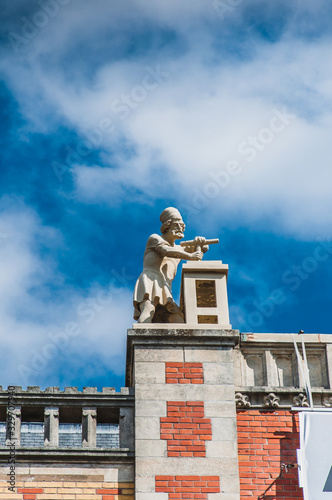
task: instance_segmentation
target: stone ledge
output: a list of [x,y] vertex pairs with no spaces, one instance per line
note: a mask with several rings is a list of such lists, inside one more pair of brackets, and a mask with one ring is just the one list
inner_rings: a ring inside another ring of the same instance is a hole
[[[9,385],[7,390],[0,386],[0,392],[10,393],[14,392],[14,398],[17,393],[22,394],[26,394],[30,393],[37,394],[75,394],[79,395],[88,394],[105,395],[103,394],[126,395],[130,395],[134,394],[133,388],[127,387],[122,387],[119,392],[115,392],[115,388],[111,387],[103,387],[101,392],[98,391],[96,387],[83,387],[83,391],[78,391],[78,387],[72,387],[74,386],[66,387],[62,392],[58,386],[47,387],[45,390],[41,390],[39,386],[28,386],[26,391],[22,389],[22,386]],[[10,389],[9,388],[14,388],[14,390]]]
[[[293,345],[293,339],[291,333],[263,333],[243,332],[240,339],[242,344],[264,344],[264,347],[268,347],[269,345],[273,345],[278,344],[278,348],[283,344],[289,344]],[[302,337],[306,345],[316,344],[320,344],[322,345],[332,343],[332,335],[326,334],[302,334],[294,333],[295,341],[300,344],[302,340]]]
[[[81,393],[76,387],[66,387],[64,391],[60,391],[58,387],[51,387],[47,388],[43,391],[38,387],[30,387],[25,391],[20,387],[15,387],[15,389],[12,403],[17,406],[29,405],[30,406],[58,407],[65,406],[81,407],[85,406],[90,407],[107,407],[134,406],[135,393],[134,388],[128,387],[122,388],[121,392],[117,392],[112,388],[103,388],[102,392],[93,391],[94,388],[84,388]],[[0,405],[7,406],[9,395],[13,395],[12,391],[4,390],[0,386]]]
[[[96,449],[78,448],[74,449],[62,448],[21,448],[17,447],[15,451],[15,459],[17,463],[27,463],[27,460],[35,460],[36,462],[65,463],[71,462],[80,463],[91,463],[92,460],[95,463],[105,462],[110,463],[117,463],[121,462],[134,463],[134,452],[129,450],[128,448],[116,449]],[[9,448],[1,447],[0,450],[0,463],[7,463]]]
[[174,346],[174,341],[176,341],[176,345],[190,345],[190,341],[195,345],[201,341],[205,346],[207,341],[213,345],[221,345],[226,344],[234,346],[238,344],[240,339],[240,330],[223,328],[222,325],[197,325],[175,324],[154,324],[147,325],[134,325],[134,328],[128,330],[127,342],[132,342],[135,340],[143,340],[145,339],[153,344],[153,340],[158,340],[158,345],[162,344]]

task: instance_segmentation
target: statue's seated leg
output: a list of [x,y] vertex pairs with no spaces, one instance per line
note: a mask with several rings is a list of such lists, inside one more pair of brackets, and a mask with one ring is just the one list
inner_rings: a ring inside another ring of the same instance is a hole
[[155,307],[151,302],[150,300],[146,300],[142,302],[139,305],[141,313],[137,321],[139,323],[151,323],[155,312]]
[[184,323],[184,316],[182,311],[178,305],[174,302],[170,302],[165,305],[157,304],[156,311],[153,318],[153,323]]

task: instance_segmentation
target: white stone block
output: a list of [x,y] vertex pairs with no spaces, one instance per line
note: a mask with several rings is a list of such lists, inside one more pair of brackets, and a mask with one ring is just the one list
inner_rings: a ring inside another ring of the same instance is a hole
[[166,458],[156,457],[148,457],[145,459],[136,460],[136,475],[153,476],[162,474],[167,475],[222,475],[226,474],[235,475],[238,469],[238,459],[226,457],[220,458],[192,457],[170,457]]
[[214,362],[218,363],[222,362],[223,352],[222,348],[216,348],[210,347],[212,348],[188,347],[184,348],[184,362]]
[[152,362],[184,362],[184,352],[182,347],[175,347],[171,349],[167,348],[162,348],[162,347],[158,349],[154,348],[155,349],[146,348],[135,348],[135,363],[139,361]]
[[135,417],[135,433],[136,441],[139,439],[160,440],[160,419],[157,417]]
[[235,395],[234,387],[231,385],[224,385],[226,386],[218,385],[207,385],[185,384],[185,390],[186,400],[192,401],[196,400],[205,401],[234,401]]
[[[167,413],[166,401],[146,400],[136,400],[136,406],[135,410],[136,416],[147,417],[151,417],[155,416],[160,417],[166,417]],[[220,416],[218,415],[212,415],[215,416]]]
[[212,428],[212,432],[213,440],[219,441],[223,441],[236,440],[237,436],[236,420],[233,418],[211,418]]
[[230,494],[239,494],[240,492],[239,478],[238,475],[233,474],[235,475],[228,475],[223,477],[222,480],[221,484],[222,488],[221,488],[223,492]]
[[135,498],[135,500],[168,500],[168,493],[159,493],[154,492],[156,493],[136,493]]
[[225,493],[221,492],[223,493],[208,493],[207,498],[208,496],[208,500],[240,500],[240,495],[236,493]]
[[238,454],[237,446],[237,442],[231,441],[206,441],[206,458],[221,458],[223,457],[236,458]]
[[235,400],[231,401],[222,401],[224,402],[216,401],[207,401],[204,403],[205,415],[207,417],[231,417],[236,418],[236,409]]
[[184,362],[202,362],[229,363],[233,364],[233,358],[234,354],[232,348],[226,348],[218,347],[220,348],[213,347],[209,348],[193,347],[185,347],[184,352]]
[[[135,390],[136,400],[146,400],[169,401],[185,401],[185,384],[137,384]],[[234,394],[233,397],[234,400]]]
[[135,383],[165,383],[165,363],[159,362],[136,362],[135,367]]
[[136,442],[135,453],[136,457],[162,457],[167,458],[167,440],[145,440],[137,439]]
[[234,384],[233,370],[233,366],[228,363],[224,364],[220,363],[211,363],[207,362],[203,364],[204,384]]
[[136,477],[135,486],[136,492],[155,493],[155,476],[149,475],[139,475]]

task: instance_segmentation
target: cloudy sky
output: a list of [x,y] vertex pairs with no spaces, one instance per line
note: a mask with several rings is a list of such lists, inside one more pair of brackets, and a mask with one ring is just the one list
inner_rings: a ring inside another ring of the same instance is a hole
[[[332,225],[331,167],[332,91],[332,4],[326,0],[267,1],[257,0],[129,0],[122,2],[106,0],[2,0],[1,45],[1,97],[0,302],[0,384],[58,386],[124,386],[126,329],[132,326],[132,291],[141,266],[147,236],[160,230],[159,213],[167,206],[179,207],[187,224],[186,239],[200,235],[221,239],[220,245],[211,248],[208,259],[221,259],[230,266],[228,286],[232,326],[242,331],[331,333]],[[179,279],[174,284],[174,295],[178,297]]]

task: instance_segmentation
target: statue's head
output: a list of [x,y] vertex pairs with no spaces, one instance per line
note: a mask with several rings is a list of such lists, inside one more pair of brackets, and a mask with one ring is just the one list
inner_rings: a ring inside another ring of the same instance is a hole
[[172,207],[168,207],[162,212],[160,216],[160,220],[162,223],[161,229],[161,233],[164,234],[171,232],[176,236],[176,239],[180,239],[184,237],[184,233],[185,225],[183,221],[180,212],[176,208]]

